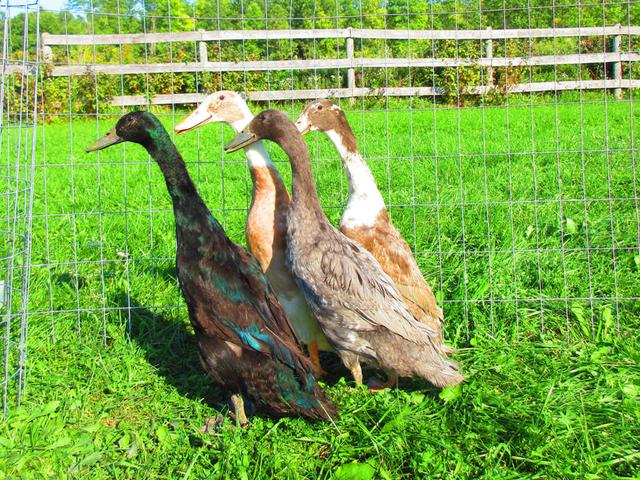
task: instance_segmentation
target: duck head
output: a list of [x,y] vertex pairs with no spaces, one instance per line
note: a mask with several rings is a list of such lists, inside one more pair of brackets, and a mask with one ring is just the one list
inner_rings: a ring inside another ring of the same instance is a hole
[[289,137],[293,133],[297,135],[296,131],[291,121],[287,115],[282,112],[275,110],[267,110],[262,112],[253,119],[235,138],[224,147],[226,152],[233,152],[244,147],[263,139],[276,141]]
[[295,124],[299,132],[304,135],[310,131],[314,131],[318,130],[324,132],[337,129],[346,121],[344,113],[340,107],[328,99],[318,99],[308,104],[297,119]]
[[210,95],[198,106],[194,112],[174,127],[175,132],[179,134],[187,132],[213,122],[224,122],[234,127],[239,131],[251,120],[252,115],[246,103],[242,94],[231,91],[220,91]]
[[114,127],[110,130],[100,139],[86,149],[86,152],[91,152],[101,150],[110,146],[127,141],[137,143],[147,147],[152,143],[152,132],[162,126],[156,116],[149,112],[140,111],[136,111],[124,115],[118,121]]

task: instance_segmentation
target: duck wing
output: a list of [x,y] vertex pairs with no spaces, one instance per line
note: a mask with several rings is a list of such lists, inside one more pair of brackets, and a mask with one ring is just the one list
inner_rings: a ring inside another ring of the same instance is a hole
[[412,305],[407,305],[418,319],[428,316],[435,320],[434,326],[443,322],[443,311],[438,307],[436,298],[429,284],[425,281],[409,246],[394,226],[389,222],[386,229],[385,235],[378,236],[372,241],[379,242],[375,247],[376,257],[383,269],[391,278],[404,299],[409,301]]
[[412,284],[411,279],[407,279],[407,281],[398,280],[394,283],[402,296],[409,305],[407,305],[418,320],[423,321],[427,321],[431,320],[429,324],[440,326],[443,324],[444,318],[442,310],[437,304],[436,298],[428,284],[424,280],[421,282],[416,278]]
[[348,327],[357,331],[372,331],[385,329],[413,342],[420,342],[425,335],[436,338],[438,334],[426,325],[416,322],[404,304],[398,291],[391,280],[383,271],[375,259],[369,252],[335,230],[317,242],[317,251],[322,252],[318,260],[322,279],[323,301],[334,311],[340,311],[343,315]]
[[410,247],[392,223],[388,214],[385,210],[378,218],[374,227],[364,226],[351,227],[346,225],[341,225],[340,231],[352,240],[361,245],[374,256],[384,271],[392,280],[416,319],[431,326],[435,329],[439,329],[443,321],[443,313],[438,304],[431,288],[422,275]]
[[282,307],[270,286],[258,263],[252,255],[234,244],[228,260],[228,268],[218,268],[212,283],[213,288],[223,290],[226,297],[233,300],[232,309],[226,319],[220,319],[222,324],[234,339],[246,347],[268,355],[272,355],[289,367],[306,372],[313,370],[302,353],[302,345],[291,326]]
[[[208,250],[198,264],[197,270],[183,271],[180,277],[198,288],[183,288],[195,329],[200,336],[199,344],[207,351],[201,353],[204,364],[214,371],[224,363],[226,373],[218,376],[222,384],[234,377],[234,383],[242,383],[248,394],[274,413],[279,414],[288,414],[292,411],[310,418],[325,419],[336,414],[335,408],[325,393],[315,381],[312,364],[304,355],[299,341],[290,325],[283,309],[254,257],[239,246],[230,242],[226,245],[202,245]],[[236,345],[222,350],[240,350],[244,352],[234,357],[229,351],[221,352],[217,345]],[[198,299],[188,293],[197,291]]]

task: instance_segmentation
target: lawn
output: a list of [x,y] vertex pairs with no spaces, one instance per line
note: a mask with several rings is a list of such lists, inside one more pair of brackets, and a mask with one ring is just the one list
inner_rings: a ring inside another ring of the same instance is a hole
[[[440,391],[418,381],[404,380],[399,387],[374,396],[336,374],[326,382],[342,414],[334,425],[255,416],[248,428],[238,429],[227,420],[215,434],[199,433],[205,419],[227,409],[225,395],[205,378],[197,360],[193,336],[176,282],[173,213],[160,171],[139,146],[127,144],[89,155],[83,149],[111,127],[118,117],[60,119],[40,128],[36,175],[27,385],[21,408],[11,406],[8,420],[0,425],[0,478],[345,478],[636,478],[640,473],[640,354],[638,349],[640,264],[635,141],[640,112],[634,103],[593,96],[580,103],[535,102],[483,108],[433,108],[427,103],[391,103],[389,108],[362,110],[360,103],[345,106],[360,146],[387,201],[392,218],[415,251],[420,267],[445,308],[448,342],[456,346],[467,378],[461,389]],[[196,132],[174,138],[205,201],[235,241],[242,243],[252,183],[242,153],[223,155],[222,144],[233,136],[230,128],[212,124]],[[332,145],[322,135],[308,135],[320,198],[331,221],[337,223],[349,192],[345,176]],[[284,177],[290,179],[289,166],[278,147],[267,146]],[[183,116],[163,115],[168,128]]]

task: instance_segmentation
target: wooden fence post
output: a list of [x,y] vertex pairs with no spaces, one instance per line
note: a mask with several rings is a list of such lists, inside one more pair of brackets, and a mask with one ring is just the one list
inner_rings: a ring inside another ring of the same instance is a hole
[[355,70],[352,65],[352,63],[355,57],[354,46],[354,40],[351,34],[351,27],[349,27],[349,35],[346,39],[346,56],[350,66],[347,70],[347,86],[349,90],[354,91],[355,87]]
[[[200,41],[199,44],[199,59],[201,64],[205,65],[208,61],[208,56],[207,45],[205,41]],[[199,30],[199,32],[204,32],[204,30]]]
[[46,32],[41,33],[41,47],[40,56],[43,62],[47,63],[51,63],[53,56],[51,47],[47,43],[47,38],[49,34]]
[[[614,94],[617,99],[622,99],[622,90],[621,86],[622,82],[622,64],[619,59],[613,63],[613,77],[616,87],[614,90]],[[620,33],[613,36],[612,52],[620,54],[621,38]],[[620,32],[621,28],[620,24],[615,25]],[[606,80],[606,74],[605,77]]]
[[490,61],[489,66],[487,69],[487,82],[488,87],[493,88],[494,86],[494,72],[491,60],[493,59],[493,48],[492,31],[492,27],[488,26],[486,30],[487,34],[485,57]]

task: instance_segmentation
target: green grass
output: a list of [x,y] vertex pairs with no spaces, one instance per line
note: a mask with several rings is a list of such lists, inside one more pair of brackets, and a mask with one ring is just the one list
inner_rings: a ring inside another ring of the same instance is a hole
[[[348,116],[397,225],[418,254],[418,263],[444,304],[449,342],[461,349],[458,358],[468,378],[461,388],[441,392],[417,381],[403,381],[400,388],[376,395],[354,388],[349,378],[329,382],[329,390],[342,412],[335,425],[255,416],[247,429],[236,429],[227,421],[214,436],[198,432],[207,417],[225,409],[225,395],[203,376],[176,281],[174,267],[175,241],[171,207],[160,172],[139,146],[127,145],[88,155],[83,149],[114,124],[116,117],[92,121],[77,118],[43,127],[36,190],[28,376],[25,398],[0,427],[0,478],[509,478],[636,478],[640,473],[640,383],[638,346],[640,265],[632,154],[640,113],[634,104],[596,100],[590,103],[457,109],[351,111]],[[251,184],[242,154],[222,155],[221,144],[232,137],[230,129],[215,125],[175,139],[206,202],[234,240],[244,243],[243,231]],[[308,137],[321,198],[330,219],[337,223],[349,189],[333,148],[323,136]],[[291,174],[280,149],[268,146],[286,180]]]

